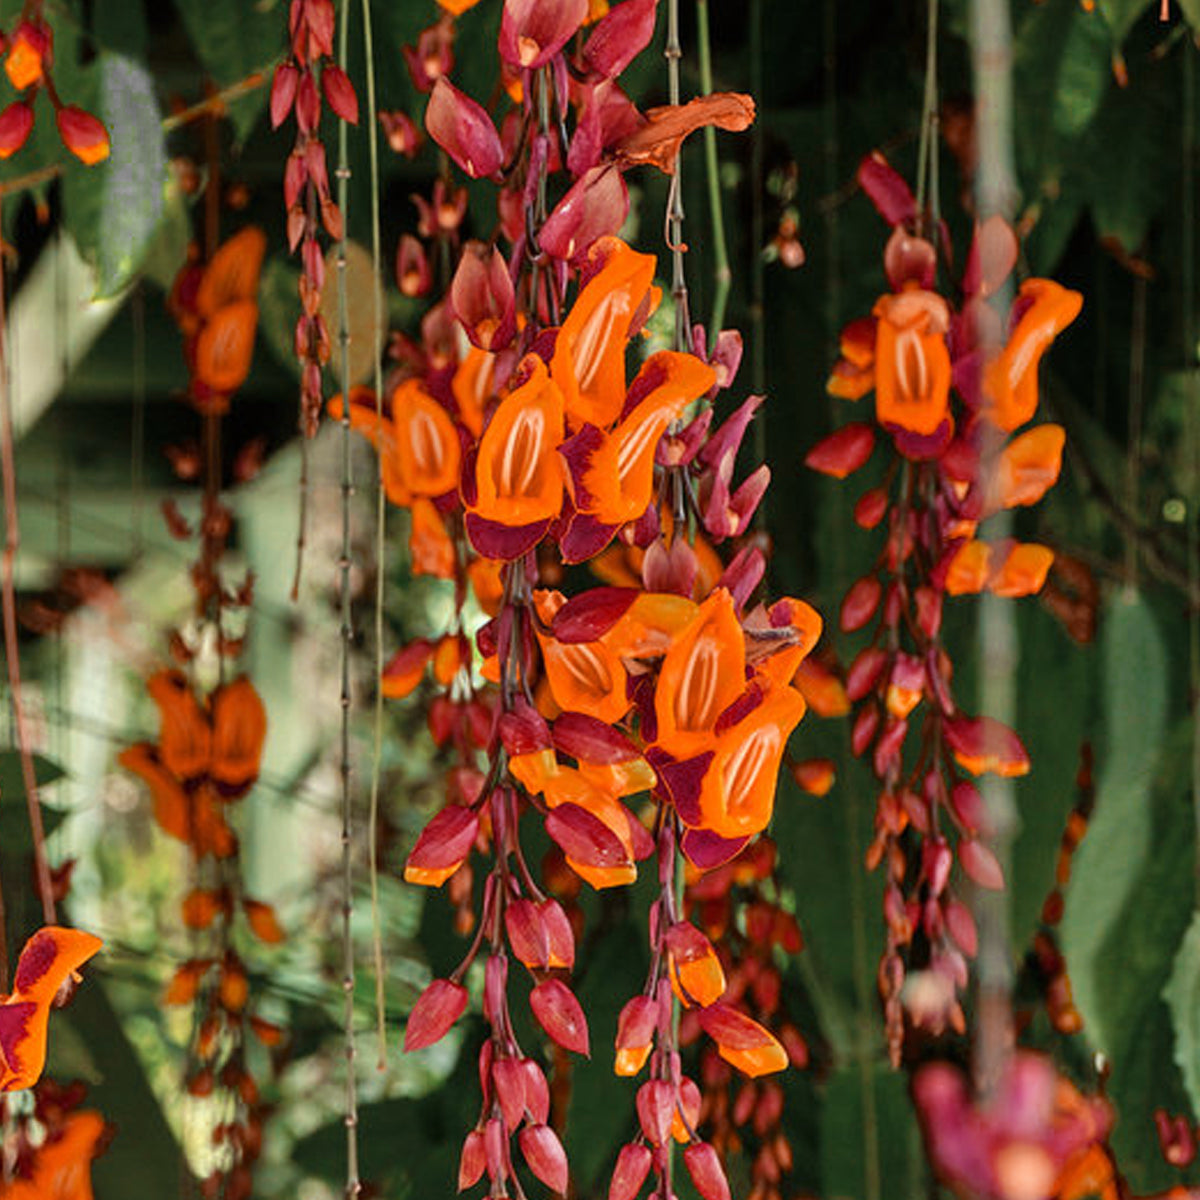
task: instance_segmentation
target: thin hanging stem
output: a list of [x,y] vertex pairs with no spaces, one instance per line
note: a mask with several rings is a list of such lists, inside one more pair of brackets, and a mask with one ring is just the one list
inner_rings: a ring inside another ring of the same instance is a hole
[[17,504],[14,438],[6,343],[7,313],[3,257],[0,253],[0,468],[2,472],[5,515],[5,544],[2,563],[2,599],[5,649],[12,708],[34,853],[36,882],[45,924],[56,925],[56,908],[45,845],[44,825],[38,796],[35,767],[29,743],[23,703],[16,615],[15,563],[20,544]]
[[[375,684],[369,818],[369,848],[373,960],[378,1048],[377,1066],[382,1072],[386,1067],[386,1039],[385,971],[378,879],[378,827],[383,737],[383,695],[380,683],[384,666],[384,596],[386,569],[386,497],[381,470],[376,481],[376,583],[374,601]],[[379,191],[380,181],[376,85],[374,63],[371,0],[362,0],[363,42],[365,60],[370,171],[370,196],[373,305],[372,324],[374,379],[377,421],[382,423],[382,320],[380,286],[382,253]]]
[[[704,130],[704,147],[708,193],[713,236],[714,280],[714,296],[708,331],[707,346],[710,353],[723,326],[732,280],[725,230],[720,170],[715,129],[707,125]],[[696,0],[697,30],[701,88],[705,95],[711,94],[714,86],[711,58],[709,8],[709,0]]]
[[[672,292],[675,308],[674,346],[676,350],[691,350],[691,326],[688,308],[688,294],[684,264],[683,222],[684,218],[681,153],[677,158],[669,189],[667,218],[668,242],[672,257]],[[679,34],[679,0],[668,0],[667,15],[667,40],[664,52],[668,69],[668,93],[670,105],[679,105],[681,96],[680,79],[680,63],[682,52]]]
[[1200,590],[1200,390],[1197,365],[1195,295],[1195,231],[1196,209],[1195,149],[1195,106],[1196,100],[1195,47],[1185,41],[1183,49],[1182,191],[1181,204],[1182,242],[1182,291],[1181,316],[1183,348],[1182,362],[1187,374],[1187,399],[1184,432],[1186,460],[1190,468],[1184,475],[1190,479],[1190,493],[1186,496],[1188,539],[1187,569],[1190,604],[1188,617],[1190,700],[1192,715],[1192,787],[1193,809],[1196,816],[1196,904],[1200,908],[1200,603],[1196,600]]
[[927,203],[932,192],[933,223],[936,228],[938,203],[936,172],[938,153],[935,136],[937,121],[938,96],[937,83],[937,55],[939,0],[927,0],[927,35],[924,89],[919,145],[917,179],[917,198],[918,220],[924,225]]
[[[350,659],[353,634],[350,582],[351,558],[351,505],[353,486],[349,400],[351,380],[350,376],[347,265],[347,225],[350,172],[347,122],[339,121],[338,205],[342,216],[342,236],[338,243],[337,264],[341,388],[343,399],[341,425],[341,553],[338,561],[341,652],[341,716],[339,758],[342,818],[342,984],[344,999],[346,1170],[345,1200],[353,1200],[360,1195],[355,1031],[354,1022],[355,958],[352,931],[353,899],[353,812],[351,778],[350,712]],[[348,35],[350,3],[342,3],[338,56],[343,71],[348,67]]]
[[[978,117],[979,166],[976,177],[976,207],[980,219],[996,213],[1008,219],[1014,206],[1012,119],[1011,32],[1007,0],[971,0],[971,38]],[[975,898],[980,937],[978,961],[979,1017],[975,1042],[975,1079],[978,1090],[987,1095],[1001,1077],[1013,1044],[1011,1000],[1012,960],[1007,893],[980,890]],[[986,595],[981,603],[978,639],[982,669],[981,704],[984,711],[1010,725],[1015,707],[1015,676],[1017,633],[1012,606],[1002,599]],[[988,776],[982,791],[995,832],[990,843],[1006,879],[1011,877],[1011,847],[1019,825],[1011,781]],[[983,445],[979,470],[983,481],[994,468],[1002,438],[994,435]],[[998,541],[1012,528],[1008,514],[997,514],[994,532]],[[1011,287],[997,298],[1003,307],[1011,298]],[[985,355],[998,353],[998,344],[984,345]]]
[[[1126,469],[1126,511],[1136,515],[1138,511],[1140,488],[1142,430],[1144,407],[1145,361],[1147,339],[1146,318],[1147,292],[1145,277],[1135,276],[1131,322]],[[1125,566],[1128,585],[1137,588],[1139,578],[1139,538],[1131,537],[1126,540]]]

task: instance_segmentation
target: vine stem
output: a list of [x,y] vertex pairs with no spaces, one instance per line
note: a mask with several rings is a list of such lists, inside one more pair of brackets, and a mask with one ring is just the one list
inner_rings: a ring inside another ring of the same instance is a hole
[[1189,589],[1189,670],[1192,717],[1192,795],[1197,837],[1196,866],[1197,907],[1200,908],[1200,601],[1196,598],[1200,592],[1200,391],[1197,369],[1195,294],[1195,242],[1194,223],[1196,218],[1195,155],[1195,110],[1196,90],[1194,48],[1185,43],[1183,51],[1182,187],[1181,206],[1182,240],[1181,254],[1183,364],[1187,373],[1188,399],[1184,429],[1186,460],[1190,465],[1191,488],[1186,500],[1186,518],[1190,534],[1188,538],[1187,571]]
[[[714,275],[714,295],[707,344],[710,353],[723,326],[732,280],[725,229],[720,171],[715,128],[707,125],[704,130],[704,147],[708,193],[713,237]],[[696,0],[697,34],[701,89],[705,95],[713,93],[714,85],[711,58],[709,0]]]
[[[682,194],[681,152],[677,157],[669,189],[667,217],[668,243],[672,257],[672,293],[675,309],[674,346],[676,350],[690,350],[692,342],[688,303],[688,294],[684,264],[685,245],[683,239],[684,208]],[[668,95],[670,104],[679,106],[681,97],[680,78],[680,62],[682,54],[679,32],[679,0],[668,0],[667,13],[667,38],[664,54],[668,70]]]
[[[342,221],[337,258],[340,364],[343,401],[341,423],[341,551],[338,565],[341,650],[341,715],[339,755],[342,820],[342,930],[345,1058],[346,1062],[345,1111],[347,1169],[345,1191],[346,1200],[355,1200],[361,1194],[357,1129],[358,1125],[354,1017],[355,961],[352,930],[353,900],[353,816],[350,751],[350,653],[353,634],[350,586],[351,552],[351,503],[353,488],[349,399],[351,381],[350,377],[347,266],[347,222],[350,173],[348,124],[339,120],[338,168],[338,200]],[[337,57],[343,72],[348,66],[349,0],[343,0]]]
[[[369,845],[372,940],[378,1050],[377,1069],[386,1070],[386,1017],[384,964],[378,878],[378,826],[383,735],[383,693],[379,682],[383,674],[384,598],[386,567],[386,497],[381,469],[376,480],[376,582],[374,602],[375,683],[369,818]],[[374,66],[371,0],[362,0],[363,38],[367,96],[367,115],[371,181],[370,198],[373,306],[373,364],[377,422],[383,423],[382,322],[380,284],[382,253],[379,191],[380,183],[376,83]]]
[[0,468],[2,472],[5,515],[5,543],[2,562],[2,599],[5,651],[11,700],[34,853],[36,881],[45,925],[56,925],[56,908],[46,852],[44,826],[37,788],[35,768],[30,748],[23,703],[16,615],[15,563],[20,544],[19,524],[17,506],[14,437],[6,339],[7,312],[3,255],[0,253]]
[[[972,0],[970,15],[979,156],[976,184],[977,211],[981,220],[995,213],[1009,219],[1015,200],[1012,128],[1011,30],[1007,0]],[[979,1016],[975,1044],[975,1080],[977,1089],[986,1095],[1000,1079],[1013,1044],[1011,1001],[1012,964],[1007,893],[979,890],[976,901],[979,930],[978,966]],[[1015,618],[1009,601],[988,595],[982,599],[978,635],[982,677],[980,699],[982,710],[1011,726],[1016,705],[1015,670],[1018,650]],[[991,843],[1006,880],[1011,880],[1011,847],[1019,826],[1012,781],[988,775],[982,790],[995,833]],[[994,468],[1002,438],[996,434],[983,445],[979,470],[984,478]],[[995,538],[1003,539],[1011,530],[1010,514],[1002,513],[993,518]],[[1002,308],[1013,298],[1010,283],[999,298]],[[985,355],[998,353],[998,344],[984,345]]]
[[927,199],[931,199],[933,210],[933,223],[936,228],[938,217],[937,170],[938,150],[934,136],[937,123],[937,53],[939,0],[927,0],[927,33],[924,90],[919,144],[917,178],[917,200],[918,220],[924,225]]

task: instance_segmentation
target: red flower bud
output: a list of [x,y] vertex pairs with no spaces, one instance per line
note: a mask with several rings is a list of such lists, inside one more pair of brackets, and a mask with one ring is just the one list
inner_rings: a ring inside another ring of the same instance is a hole
[[505,0],[498,45],[502,59],[516,67],[532,70],[543,65],[559,51],[581,26],[588,13],[588,0]]
[[675,1088],[666,1080],[649,1080],[639,1088],[636,1099],[636,1106],[642,1131],[647,1140],[654,1146],[661,1146],[669,1143],[676,1102]]
[[613,1173],[608,1194],[608,1200],[634,1200],[644,1183],[653,1161],[653,1155],[649,1148],[639,1143],[629,1143],[621,1148]]
[[983,843],[973,839],[962,839],[958,845],[958,855],[959,861],[966,875],[980,887],[990,890],[1003,890],[1004,886],[1003,872],[999,862],[990,848]]
[[617,233],[629,212],[629,195],[620,171],[613,165],[591,167],[572,186],[556,206],[539,231],[538,240],[540,248],[556,258],[566,261],[579,261],[600,237]]
[[7,159],[22,147],[28,138],[34,124],[34,115],[31,105],[21,101],[13,101],[0,114],[0,159]]
[[77,106],[69,105],[57,109],[56,120],[60,136],[67,149],[88,166],[96,165],[109,157],[111,147],[108,133],[101,120]]
[[499,1104],[509,1134],[515,1131],[522,1121],[525,1113],[525,1086],[524,1073],[519,1061],[511,1058],[502,1058],[492,1064],[492,1078],[495,1096]]
[[434,816],[422,832],[406,863],[404,875],[407,882],[438,887],[463,864],[469,854],[479,830],[479,816],[474,810],[457,805],[449,805]]
[[295,113],[298,127],[301,133],[309,134],[315,131],[320,119],[321,102],[314,77],[310,69],[301,73],[298,83],[295,104]]
[[569,802],[558,805],[545,820],[545,831],[563,850],[568,856],[587,866],[615,868],[629,865],[630,861],[627,850],[621,840],[600,818],[578,805]]
[[548,965],[549,951],[547,932],[540,911],[532,900],[520,898],[508,902],[505,908],[504,921],[510,947],[517,959],[529,968],[546,969]]
[[396,278],[399,289],[403,295],[413,298],[425,295],[431,286],[432,277],[427,255],[422,242],[411,234],[403,234],[400,240],[396,260]]
[[887,663],[888,656],[885,650],[877,647],[866,647],[857,655],[847,674],[846,683],[846,694],[850,701],[855,703],[862,699],[872,691],[878,682]]
[[972,913],[961,901],[951,899],[945,902],[944,917],[946,927],[951,937],[967,957],[974,957],[978,948],[978,937],[976,925]]
[[584,59],[593,70],[610,79],[616,79],[648,44],[654,33],[657,0],[624,0],[624,2],[610,9],[606,16],[596,25],[584,48]]
[[567,1157],[558,1136],[546,1124],[534,1124],[521,1129],[519,1142],[522,1153],[533,1175],[554,1192],[562,1194],[567,1191],[569,1180]]
[[861,709],[852,726],[851,741],[852,753],[856,756],[861,756],[874,738],[879,722],[879,710],[876,705],[871,704]]
[[283,62],[276,69],[272,83],[269,106],[272,128],[278,128],[288,116],[295,101],[299,79],[299,71],[293,62]]
[[544,1073],[539,1065],[531,1059],[521,1059],[520,1064],[522,1070],[524,1089],[524,1102],[535,1124],[545,1124],[548,1118],[550,1106],[550,1097],[548,1084]]
[[537,985],[530,994],[530,1006],[534,1016],[548,1036],[564,1049],[587,1056],[589,1052],[589,1043],[587,1022],[579,1002],[569,988],[558,979],[548,979]]
[[422,140],[417,126],[407,114],[401,111],[381,111],[378,115],[390,150],[410,159],[414,156]]
[[409,1015],[405,1036],[404,1051],[411,1052],[425,1048],[439,1041],[459,1018],[467,1006],[468,996],[466,989],[448,980],[439,979],[432,982],[421,994]]
[[877,610],[882,593],[882,586],[875,576],[866,576],[861,578],[852,585],[844,597],[840,611],[840,625],[843,631],[848,633],[863,628],[870,620]]
[[711,1144],[700,1142],[688,1146],[684,1152],[684,1161],[689,1174],[697,1190],[704,1200],[730,1200],[730,1189],[718,1156]]
[[862,495],[856,503],[853,513],[854,520],[860,527],[867,530],[874,529],[880,523],[887,512],[889,505],[889,499],[887,491],[882,488],[873,488]]
[[473,345],[485,351],[500,351],[510,343],[516,331],[515,293],[507,264],[499,249],[493,247],[489,255],[486,247],[477,242],[467,242],[450,288],[450,307]]
[[470,1132],[464,1141],[460,1158],[458,1181],[458,1191],[462,1192],[472,1187],[481,1179],[486,1166],[486,1153],[484,1145],[484,1134],[476,1128]]
[[352,125],[357,125],[359,118],[359,107],[356,92],[347,74],[335,63],[327,63],[322,67],[321,86],[325,99],[329,106],[338,117]]
[[874,427],[865,423],[856,422],[845,425],[815,445],[809,452],[804,461],[809,468],[841,480],[864,466],[870,457],[875,443]]
[[490,177],[499,170],[503,162],[503,151],[499,136],[486,111],[477,103],[456,88],[446,78],[439,78],[433,89],[425,112],[425,126],[433,140],[472,178]]

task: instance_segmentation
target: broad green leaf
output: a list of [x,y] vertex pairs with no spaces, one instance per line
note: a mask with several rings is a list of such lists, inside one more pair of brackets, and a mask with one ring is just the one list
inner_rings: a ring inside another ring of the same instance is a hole
[[831,1197],[860,1198],[875,1197],[881,1200],[907,1200],[925,1193],[918,1138],[906,1076],[880,1065],[848,1063],[833,1075],[824,1091],[820,1127],[821,1194]]
[[141,1061],[126,1035],[123,1019],[114,1009],[100,979],[90,970],[67,1011],[51,1020],[66,1019],[87,1048],[94,1079],[89,1083],[88,1104],[99,1110],[116,1129],[112,1145],[92,1167],[96,1200],[123,1200],[132,1195],[165,1197],[178,1195],[182,1176],[186,1174],[180,1150],[147,1080]]
[[104,53],[90,71],[91,106],[107,125],[113,146],[109,160],[92,168],[71,161],[64,173],[64,214],[67,227],[84,256],[97,270],[97,298],[109,297],[121,291],[137,274],[158,231],[164,213],[167,176],[165,148],[153,80],[143,66],[124,56]]
[[1163,997],[1170,1010],[1175,1032],[1175,1060],[1182,1074],[1194,1111],[1200,1111],[1200,911],[1194,913],[1182,943],[1179,948],[1169,980],[1163,991]]
[[1071,16],[1071,22],[1058,66],[1052,117],[1055,131],[1064,138],[1074,137],[1087,127],[1096,113],[1112,78],[1110,37],[1105,24],[1092,13],[1086,12],[1077,4],[1066,6]]
[[1152,4],[1154,0],[1098,0],[1097,11],[1108,23],[1113,46],[1119,49],[1137,20]]
[[239,0],[175,0],[175,6],[183,20],[201,62],[219,88],[226,88],[257,72],[265,74],[264,85],[230,103],[228,110],[239,142],[245,140],[266,106],[271,71],[284,53],[288,11],[284,4],[261,5]]
[[1063,945],[1071,971],[1077,1006],[1083,1016],[1092,1045],[1110,1055],[1125,1031],[1110,1023],[1103,995],[1111,985],[1111,962],[1104,953],[1105,942],[1124,917],[1127,902],[1151,852],[1151,786],[1166,725],[1167,683],[1166,651],[1154,617],[1145,599],[1135,592],[1125,592],[1115,597],[1105,612],[1102,633],[1104,723],[1095,815],[1084,842],[1077,853],[1062,926]]

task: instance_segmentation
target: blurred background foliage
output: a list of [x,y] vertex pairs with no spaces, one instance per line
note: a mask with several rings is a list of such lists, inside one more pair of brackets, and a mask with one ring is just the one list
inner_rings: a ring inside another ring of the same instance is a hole
[[[337,962],[336,671],[337,430],[325,429],[312,450],[312,526],[300,602],[289,602],[298,505],[293,266],[284,246],[281,180],[288,139],[268,128],[265,86],[247,86],[220,122],[177,122],[171,114],[272,68],[283,50],[285,0],[58,0],[52,5],[59,91],[97,110],[112,130],[112,160],[93,171],[66,164],[45,112],[26,151],[0,166],[4,241],[11,247],[10,349],[18,433],[22,603],[71,609],[48,633],[25,631],[21,646],[56,859],[76,858],[70,918],[106,937],[106,955],[52,1039],[52,1074],[83,1079],[118,1134],[95,1171],[98,1198],[177,1195],[213,1118],[179,1083],[190,1018],[160,1005],[163,984],[189,950],[177,916],[186,855],[153,828],[144,794],[113,765],[116,750],[155,731],[142,680],[189,609],[189,545],[168,538],[157,509],[168,497],[195,514],[196,491],[173,476],[165,450],[197,438],[197,417],[179,398],[187,375],[163,298],[193,236],[195,176],[220,163],[224,233],[254,222],[270,235],[256,364],[227,421],[223,448],[229,477],[240,447],[260,438],[263,470],[229,495],[237,520],[232,556],[257,574],[246,662],[271,720],[262,779],[238,812],[250,893],[275,904],[291,936],[279,949],[254,951],[252,989],[291,1034],[269,1087],[274,1110],[256,1196],[333,1197],[343,1176]],[[1068,1040],[1051,1030],[1027,972],[1028,1040],[1057,1050],[1091,1088],[1100,1051],[1119,1118],[1112,1145],[1138,1194],[1179,1181],[1158,1152],[1153,1109],[1200,1115],[1200,921],[1196,921],[1195,662],[1187,653],[1200,595],[1188,558],[1199,503],[1195,267],[1198,0],[1172,5],[1164,23],[1156,0],[1013,0],[1016,146],[1024,269],[1083,291],[1085,313],[1050,354],[1044,404],[1069,433],[1063,482],[1022,528],[1068,560],[1045,599],[1020,605],[1019,721],[1035,767],[1017,789],[1022,821],[1010,889],[1015,961],[1030,953],[1086,744],[1096,751],[1096,812],[1075,861],[1061,934],[1085,1032]],[[878,148],[911,177],[915,172],[925,50],[925,4],[917,0],[751,0],[710,4],[716,87],[755,93],[761,115],[751,135],[721,138],[719,181],[735,273],[728,323],[744,330],[749,348],[736,391],[769,394],[757,440],[775,475],[768,509],[772,589],[806,596],[829,618],[876,548],[849,516],[857,492],[802,470],[803,453],[849,410],[823,391],[841,323],[868,311],[881,290],[885,227],[853,181],[858,160]],[[809,1071],[789,1073],[785,1127],[796,1154],[795,1186],[816,1195],[867,1200],[933,1195],[903,1077],[887,1070],[873,974],[882,937],[878,877],[863,873],[875,799],[839,722],[809,719],[792,751],[837,759],[837,786],[818,801],[785,782],[774,825],[783,878],[807,943],[785,976],[814,1055]],[[399,884],[398,865],[439,795],[437,763],[417,703],[388,707],[379,834],[389,1042],[375,1071],[370,971],[360,973],[364,1173],[388,1198],[448,1194],[462,1134],[473,1121],[473,1057],[454,1043],[405,1062],[397,1033],[420,986],[462,952],[450,904]],[[567,1138],[579,1196],[603,1196],[615,1151],[631,1127],[631,1093],[606,1062],[617,1010],[639,979],[641,892],[586,900],[590,930],[577,988],[592,1019],[596,1061],[573,1070]],[[969,241],[972,103],[967,3],[941,3],[941,207],[960,257]],[[12,943],[35,923],[18,762],[0,755],[0,851]],[[403,517],[389,516],[386,648],[438,627],[450,597],[407,571]],[[421,114],[399,51],[436,17],[433,2],[374,3],[380,107]],[[689,275],[696,318],[708,319],[715,265],[700,140],[684,156]],[[409,193],[429,191],[437,166],[428,149],[411,162],[385,152],[382,191],[386,261],[417,218]],[[486,1],[459,21],[456,81],[473,95],[487,95],[499,5]],[[361,488],[354,521],[358,629],[371,629],[373,498]],[[365,806],[373,645],[367,632],[356,643],[356,783]],[[630,236],[646,249],[662,249],[663,183],[637,176]],[[368,242],[366,139],[351,138],[350,236]],[[960,600],[953,615],[961,696],[975,692],[973,607]],[[665,99],[665,70],[651,53],[626,78],[643,107]],[[103,603],[70,608],[62,582],[81,567],[111,583]],[[683,0],[685,94],[699,90],[693,4]],[[356,924],[361,964],[371,957],[364,850]],[[486,238],[493,224],[485,187],[472,187],[469,230]],[[419,309],[392,298],[392,327],[413,329]],[[348,3],[352,47],[360,46],[360,6]],[[830,637],[829,646],[848,661],[854,640]]]

